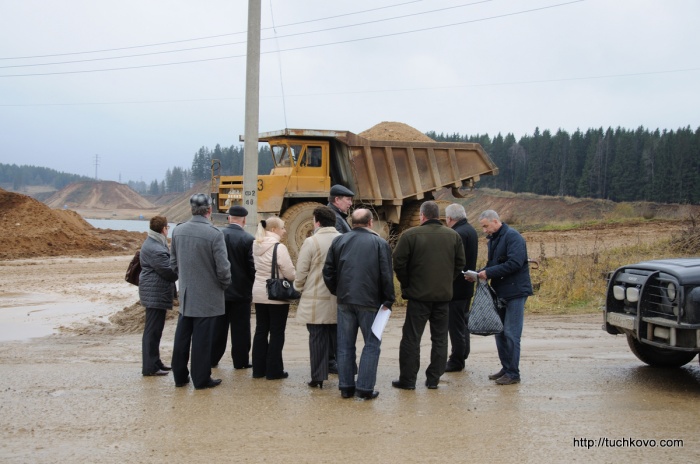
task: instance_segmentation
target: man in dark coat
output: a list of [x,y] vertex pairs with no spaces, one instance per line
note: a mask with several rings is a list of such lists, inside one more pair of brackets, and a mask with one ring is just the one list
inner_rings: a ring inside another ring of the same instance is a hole
[[512,385],[520,382],[519,360],[520,356],[520,343],[524,320],[524,308],[527,297],[533,294],[529,271],[528,255],[525,240],[516,230],[501,222],[498,214],[492,210],[487,210],[480,214],[479,221],[482,229],[488,238],[488,260],[486,266],[478,274],[479,279],[490,279],[492,287],[500,298],[507,302],[503,332],[496,335],[496,344],[502,367],[500,371],[488,377],[493,380],[500,385]]
[[[474,283],[459,277],[453,281],[453,297],[449,304],[449,336],[451,344],[451,353],[446,366],[445,372],[455,372],[463,370],[470,351],[470,336],[467,329],[468,313],[474,292]],[[461,238],[464,247],[466,263],[463,270],[475,270],[478,252],[478,241],[476,229],[468,223],[464,206],[454,203],[445,208],[446,225],[456,231]]]
[[409,229],[402,234],[393,253],[393,267],[401,286],[402,296],[408,300],[399,353],[400,377],[391,384],[396,388],[414,390],[419,369],[420,343],[426,324],[429,320],[432,344],[431,361],[426,371],[426,386],[431,389],[437,388],[441,376],[444,372],[447,360],[449,303],[453,296],[453,282],[455,278],[463,278],[461,273],[465,264],[465,256],[461,237],[453,230],[446,227],[440,222],[438,205],[433,201],[426,201],[420,206],[420,226]]
[[[328,207],[335,213],[336,218],[335,229],[342,234],[352,231],[347,221],[348,213],[353,203],[354,192],[340,184],[332,185],[330,190]],[[337,330],[331,329],[329,343],[329,373],[337,374],[338,370],[336,358],[337,344]]]
[[252,367],[249,361],[249,354],[251,346],[251,327],[250,323],[251,315],[252,289],[255,276],[255,269],[252,249],[254,237],[245,230],[247,211],[244,207],[236,205],[228,209],[228,219],[229,225],[222,230],[226,246],[228,259],[231,266],[231,273],[234,278],[225,292],[225,314],[217,319],[212,345],[212,367],[218,365],[226,350],[229,327],[231,335],[231,355],[235,369],[244,369]]
[[190,202],[192,216],[191,220],[175,227],[172,237],[171,268],[179,275],[180,289],[180,314],[175,334],[172,362],[172,369],[176,386],[180,387],[189,384],[189,371],[187,366],[190,356],[191,346],[191,371],[193,384],[196,389],[212,388],[220,384],[221,379],[211,379],[211,337],[216,317],[225,314],[225,299],[224,292],[231,282],[230,266],[227,256],[223,233],[209,221],[212,212],[211,197],[202,193],[191,195]]
[[340,234],[350,232],[351,229],[347,221],[348,212],[353,203],[354,192],[341,185],[337,184],[332,186],[330,190],[329,201],[328,205],[334,212],[336,216],[336,228]]
[[[395,298],[391,258],[391,250],[387,242],[376,234],[372,229],[372,213],[366,209],[358,209],[353,212],[353,228],[351,232],[336,237],[329,248],[322,273],[324,282],[332,294],[337,296],[338,308],[338,358],[339,388],[343,398],[359,397],[363,399],[375,399],[379,393],[374,390],[381,342],[372,331],[372,325],[379,310],[390,310]],[[355,380],[356,360],[356,343],[358,328],[363,333],[364,345],[357,370],[357,380]]]

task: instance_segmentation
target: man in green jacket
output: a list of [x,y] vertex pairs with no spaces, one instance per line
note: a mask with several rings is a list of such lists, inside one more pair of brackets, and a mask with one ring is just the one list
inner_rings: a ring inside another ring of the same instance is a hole
[[441,376],[444,372],[447,360],[449,303],[453,295],[453,280],[458,277],[462,278],[461,272],[465,264],[465,255],[462,241],[458,233],[439,222],[439,207],[434,201],[426,201],[420,208],[420,225],[403,233],[393,253],[393,267],[400,284],[403,298],[408,300],[399,353],[400,377],[391,383],[395,388],[414,390],[419,367],[420,343],[426,324],[429,320],[432,341],[431,361],[426,371],[426,386],[431,389],[437,388]]

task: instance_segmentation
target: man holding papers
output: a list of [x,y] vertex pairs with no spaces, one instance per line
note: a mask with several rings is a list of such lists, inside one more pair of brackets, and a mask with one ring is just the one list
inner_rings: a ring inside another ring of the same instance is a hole
[[[372,326],[378,311],[390,310],[395,298],[393,280],[391,250],[387,242],[376,234],[372,229],[372,213],[366,209],[357,209],[352,214],[353,230],[334,239],[328,252],[323,270],[323,279],[330,292],[337,296],[338,310],[338,360],[339,387],[342,398],[350,398],[354,396],[364,399],[374,399],[380,393],[374,390],[381,342],[372,331]],[[356,347],[358,328],[362,333],[365,343],[361,354],[357,376],[355,381]]]

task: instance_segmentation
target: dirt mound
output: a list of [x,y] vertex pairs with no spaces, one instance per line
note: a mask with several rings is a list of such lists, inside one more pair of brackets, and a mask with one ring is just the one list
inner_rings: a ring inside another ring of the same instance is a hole
[[384,121],[358,134],[360,136],[370,140],[387,141],[400,141],[423,142],[434,142],[434,140],[412,127],[406,124],[398,122],[388,122]]
[[167,218],[169,222],[173,222],[178,223],[187,221],[192,218],[191,209],[189,202],[191,196],[196,193],[203,193],[210,194],[210,185],[209,181],[202,181],[186,192],[178,195],[177,197],[172,198],[167,207],[160,213]]
[[[142,333],[145,325],[145,308],[138,301],[130,306],[125,307],[120,311],[109,317],[109,322],[93,319],[85,323],[80,323],[69,326],[62,326],[58,329],[64,333],[70,333],[80,335],[115,334],[123,334]],[[179,314],[177,310],[170,310],[166,312],[166,321],[175,320]],[[179,306],[176,300],[175,307]]]
[[40,256],[89,255],[108,253],[116,253],[135,250],[145,239],[146,234],[122,231],[97,231],[76,213],[69,210],[55,210],[28,196],[0,190],[0,259],[14,259]]
[[81,208],[113,210],[118,209],[147,209],[154,208],[154,205],[145,199],[127,185],[111,181],[101,181],[97,182],[82,182],[70,184],[54,194],[46,200],[46,204],[53,208]]
[[684,221],[693,217],[700,218],[700,205],[663,204],[642,202],[628,203],[618,203],[607,200],[582,198],[547,196],[524,193],[517,194],[493,189],[476,189],[466,193],[466,198],[456,200],[446,188],[436,192],[435,198],[439,200],[455,201],[464,205],[470,222],[476,225],[479,214],[485,210],[490,209],[497,211],[504,221],[523,230],[548,224],[578,224],[593,221],[630,219],[655,219]]

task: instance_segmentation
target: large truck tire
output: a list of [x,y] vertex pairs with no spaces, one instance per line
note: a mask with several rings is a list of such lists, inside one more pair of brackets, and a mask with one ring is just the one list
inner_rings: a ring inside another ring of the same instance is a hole
[[[423,201],[416,201],[403,208],[402,207],[401,219],[399,225],[398,235],[399,235],[409,228],[415,227],[420,225],[420,208]],[[445,222],[445,208],[452,203],[445,200],[435,200],[440,210],[440,218],[443,223]]]
[[299,251],[305,239],[313,234],[314,229],[313,210],[318,207],[324,205],[316,202],[303,202],[290,207],[282,214],[281,218],[285,223],[285,227],[287,231],[286,239],[282,241],[287,247],[293,262],[296,264]]
[[690,362],[696,355],[696,353],[670,350],[642,343],[636,339],[632,334],[626,334],[627,338],[628,344],[633,354],[641,361],[653,367],[673,368],[680,367]]

